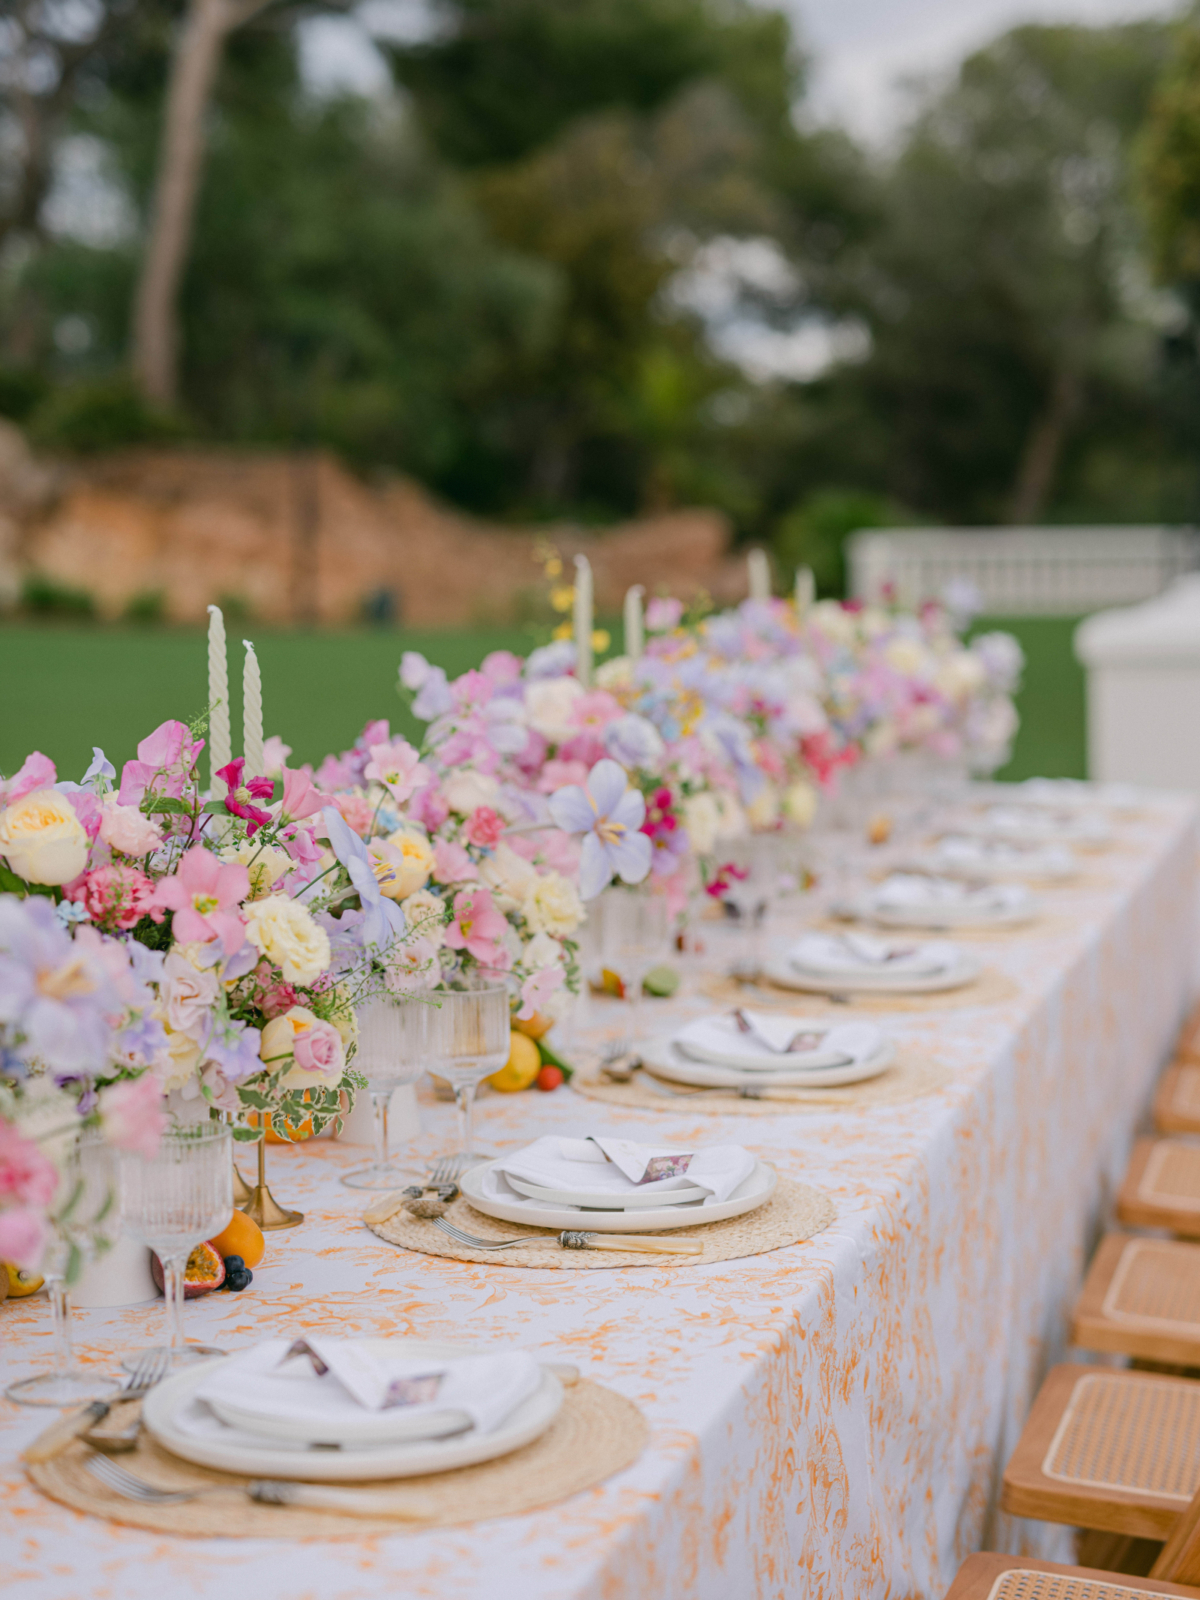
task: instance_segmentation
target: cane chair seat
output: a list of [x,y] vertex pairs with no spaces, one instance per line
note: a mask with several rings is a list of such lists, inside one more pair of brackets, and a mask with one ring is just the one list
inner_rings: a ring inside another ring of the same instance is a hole
[[1150,1539],[1166,1540],[1200,1484],[1200,1382],[1175,1376],[1064,1365],[1052,1369],[1035,1401],[1018,1445],[1005,1471],[1002,1505],[1011,1514]]
[[1187,1237],[1200,1238],[1200,1145],[1192,1145],[1177,1139],[1164,1138],[1136,1140],[1128,1169],[1117,1199],[1117,1215],[1122,1222],[1134,1226],[1165,1228]]
[[1072,1342],[1083,1348],[1114,1352],[1149,1361],[1200,1368],[1200,1244],[1115,1233],[1104,1238],[1090,1267],[1073,1315]]
[[1090,1568],[1053,1564],[1014,1556],[979,1554],[967,1558],[944,1600],[1154,1600],[1160,1596],[1200,1597],[1200,1589],[1138,1577],[1127,1577]]

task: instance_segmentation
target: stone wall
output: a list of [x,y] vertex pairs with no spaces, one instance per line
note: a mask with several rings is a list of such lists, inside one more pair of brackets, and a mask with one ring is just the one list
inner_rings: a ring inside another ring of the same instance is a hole
[[397,477],[375,487],[355,478],[334,457],[184,449],[135,450],[55,469],[41,468],[16,446],[13,429],[0,436],[0,586],[32,572],[92,593],[101,616],[118,617],[136,596],[157,592],[170,621],[200,622],[210,601],[237,598],[263,622],[341,624],[358,621],[369,604],[414,628],[517,621],[545,592],[536,547],[550,541],[566,558],[582,550],[594,563],[597,611],[615,613],[633,582],[686,599],[701,589],[725,602],[745,595],[745,564],[728,556],[729,529],[724,517],[710,510],[680,510],[591,534],[567,527],[514,528],[486,523],[440,504],[417,484]]

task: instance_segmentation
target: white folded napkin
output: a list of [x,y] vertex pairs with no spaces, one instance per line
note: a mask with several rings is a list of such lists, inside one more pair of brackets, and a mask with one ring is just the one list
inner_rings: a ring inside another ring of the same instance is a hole
[[667,1193],[697,1186],[708,1191],[706,1203],[726,1201],[755,1168],[755,1157],[738,1145],[715,1145],[692,1150],[665,1144],[648,1145],[606,1136],[579,1138],[549,1135],[500,1160],[483,1174],[482,1188],[489,1197],[526,1201],[531,1205],[546,1204],[521,1195],[505,1181],[508,1174],[544,1188],[570,1193],[620,1195]]
[[491,1355],[438,1359],[386,1355],[360,1341],[305,1334],[295,1339],[271,1340],[221,1361],[195,1390],[196,1400],[219,1400],[246,1411],[287,1421],[311,1421],[318,1439],[323,1425],[378,1416],[381,1436],[399,1408],[408,1419],[449,1411],[464,1412],[480,1432],[493,1432],[518,1405],[537,1390],[542,1380],[539,1365],[526,1351],[506,1351]]
[[1066,837],[1081,839],[1099,839],[1107,837],[1109,830],[1108,820],[1101,813],[1055,809],[1031,804],[1014,806],[992,806],[984,814],[984,823],[987,828],[1015,838],[1050,839]]
[[861,1061],[883,1047],[884,1035],[876,1025],[864,1022],[846,1023],[829,1028],[792,1017],[742,1008],[737,1015],[713,1014],[690,1022],[673,1037],[672,1043],[683,1054],[699,1062],[751,1070],[816,1070]]
[[985,870],[1008,870],[1053,875],[1070,873],[1075,865],[1075,858],[1065,846],[1052,844],[1040,845],[1034,840],[1027,844],[961,835],[947,835],[939,841],[935,851],[937,857],[950,865]]
[[959,958],[957,947],[947,942],[905,943],[853,932],[841,934],[809,933],[788,950],[787,961],[796,971],[833,977],[870,975],[927,976],[948,970]]

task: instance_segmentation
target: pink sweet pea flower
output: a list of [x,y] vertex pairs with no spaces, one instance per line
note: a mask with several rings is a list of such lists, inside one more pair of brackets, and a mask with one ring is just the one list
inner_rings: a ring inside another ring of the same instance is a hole
[[480,887],[459,891],[454,900],[454,916],[444,936],[444,943],[450,949],[465,950],[483,966],[505,969],[510,963],[510,957],[501,942],[507,929],[507,920],[495,907],[490,892]]
[[[182,791],[184,774],[191,769],[204,746],[204,740],[191,741],[188,728],[181,722],[170,720],[162,724],[151,734],[139,743],[137,760],[125,762],[119,793],[120,804],[138,806],[147,790],[153,786],[166,794],[178,795]],[[159,777],[167,780],[161,784],[154,783]]]
[[240,756],[217,771],[217,776],[225,782],[229,792],[224,801],[227,811],[247,821],[247,836],[251,838],[258,828],[273,821],[270,813],[250,803],[255,799],[271,800],[274,790],[273,780],[263,777],[243,778],[245,760]]
[[476,808],[466,823],[464,831],[469,842],[479,848],[493,848],[498,844],[505,827],[504,821],[491,807],[481,806]]
[[520,657],[507,650],[498,650],[488,654],[481,664],[481,672],[496,684],[503,685],[519,683],[524,664]]
[[223,863],[203,846],[196,845],[184,855],[175,874],[160,880],[155,893],[155,905],[174,911],[173,932],[178,943],[205,942],[220,938],[226,955],[236,954],[245,942],[243,921],[238,913],[239,903],[248,897],[250,890],[249,873],[244,865]]
[[428,785],[432,777],[430,770],[421,764],[419,754],[413,746],[401,737],[386,743],[377,743],[370,746],[371,759],[364,771],[365,777],[384,784],[398,805],[410,798],[415,791]]
[[272,735],[265,740],[263,755],[265,773],[270,776],[282,776],[287,758],[292,752],[292,747],[286,745],[280,736]]
[[516,1016],[521,1020],[527,1020],[543,1009],[565,980],[563,970],[558,967],[549,967],[536,972],[524,981],[521,988],[522,1005]]
[[54,763],[40,752],[35,751],[28,756],[18,771],[8,781],[0,781],[0,810],[40,788],[51,787],[58,781]]
[[88,790],[66,790],[66,796],[74,811],[90,842],[94,842],[100,831],[102,818],[101,805],[95,794]]
[[584,785],[590,769],[584,761],[552,759],[546,762],[536,786],[538,793],[550,794],[567,785]]
[[434,865],[432,876],[435,882],[451,884],[478,878],[477,867],[463,846],[450,841],[440,840],[434,846]]
[[624,709],[616,699],[606,691],[598,689],[586,692],[575,699],[570,709],[570,721],[577,729],[598,731],[624,715]]
[[310,773],[303,770],[290,769],[283,765],[282,770],[283,789],[279,820],[281,825],[302,820],[319,812],[330,801],[314,785]]
[[50,1231],[45,1217],[39,1211],[23,1208],[0,1210],[0,1257],[25,1270],[36,1271],[40,1264]]
[[158,823],[143,814],[135,807],[122,805],[114,793],[104,796],[98,837],[111,849],[127,856],[140,857],[150,854],[162,844],[162,830]]
[[162,1095],[157,1079],[150,1073],[136,1079],[117,1082],[101,1090],[99,1097],[101,1125],[106,1141],[117,1149],[136,1153],[148,1159],[156,1154],[162,1134],[169,1120],[164,1108]]
[[647,603],[645,615],[645,626],[649,632],[663,632],[672,630],[678,625],[683,613],[683,604],[678,599],[662,597],[654,597]]
[[0,1200],[33,1206],[47,1206],[53,1197],[58,1183],[58,1172],[36,1143],[22,1135],[11,1123],[0,1120]]

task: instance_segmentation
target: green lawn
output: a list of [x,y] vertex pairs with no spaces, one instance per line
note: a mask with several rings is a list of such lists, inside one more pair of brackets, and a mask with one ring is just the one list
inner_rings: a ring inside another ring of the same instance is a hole
[[[202,631],[8,623],[0,625],[0,770],[11,773],[31,749],[40,749],[57,763],[61,776],[79,778],[89,761],[94,742],[118,765],[133,755],[137,740],[167,717],[189,718],[202,709],[206,698],[206,638]],[[403,649],[419,649],[454,675],[475,664],[490,650],[505,647],[525,652],[537,641],[521,628],[432,632],[391,630],[320,633],[275,632],[253,628],[262,670],[266,733],[278,733],[294,748],[293,761],[318,761],[328,752],[345,748],[368,719],[386,716],[398,730],[416,732],[396,693],[396,670]],[[1020,699],[1022,723],[1014,758],[1004,777],[1084,775],[1083,678],[1070,653],[1073,620],[1041,618],[980,625],[1008,627],[1019,636],[1028,656],[1026,684]],[[233,687],[235,750],[240,707],[240,676]],[[231,671],[240,671],[231,645]]]

